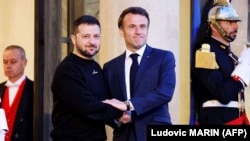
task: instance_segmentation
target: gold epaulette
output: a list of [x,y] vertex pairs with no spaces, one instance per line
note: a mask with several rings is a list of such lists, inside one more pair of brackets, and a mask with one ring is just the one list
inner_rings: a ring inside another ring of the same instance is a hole
[[196,68],[213,69],[218,69],[219,67],[217,63],[215,58],[215,54],[214,52],[210,52],[210,45],[208,44],[202,44],[202,45],[201,49],[197,50],[195,56],[195,66]]
[[220,6],[227,5],[229,1],[227,0],[214,0],[213,5]]

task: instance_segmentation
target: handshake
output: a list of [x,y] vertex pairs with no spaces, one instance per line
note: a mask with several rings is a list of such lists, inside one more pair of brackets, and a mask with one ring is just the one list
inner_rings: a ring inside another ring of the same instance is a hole
[[248,44],[244,45],[243,50],[240,55],[240,58],[238,60],[239,63],[238,64],[235,68],[231,75],[235,80],[239,80],[240,81],[246,86],[250,85],[249,84],[250,78],[250,43],[246,43]]
[[115,99],[107,99],[103,101],[102,102],[110,105],[122,111],[124,111],[122,117],[121,117],[118,119],[117,120],[121,123],[125,124],[131,122],[131,111],[126,111],[128,110],[128,106],[127,104],[129,103],[125,102]]

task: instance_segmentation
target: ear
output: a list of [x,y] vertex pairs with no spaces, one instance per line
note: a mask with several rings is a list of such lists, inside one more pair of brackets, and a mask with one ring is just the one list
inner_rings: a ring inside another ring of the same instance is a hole
[[209,25],[212,31],[216,31],[215,25],[212,23],[209,24]]
[[27,64],[27,59],[23,60],[23,66],[25,67]]
[[71,36],[71,40],[74,45],[76,41],[76,35],[71,35],[70,38]]
[[124,37],[124,30],[121,28],[119,28],[119,33],[121,37]]

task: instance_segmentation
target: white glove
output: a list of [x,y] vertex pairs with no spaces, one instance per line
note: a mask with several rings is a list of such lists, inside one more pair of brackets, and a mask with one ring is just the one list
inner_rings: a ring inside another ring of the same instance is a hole
[[231,76],[235,78],[239,78],[239,79],[242,83],[242,80],[244,84],[242,85],[247,86],[249,85],[250,77],[250,47],[249,49],[248,45],[244,45],[243,50],[241,53],[239,60],[238,58],[239,63],[238,64],[235,68],[231,75]]
[[6,132],[4,131],[0,131],[0,141],[5,141],[5,136]]
[[247,87],[249,85],[250,77],[250,64],[248,64],[245,62],[239,62],[239,63],[235,68],[231,75],[232,77],[236,77],[235,76],[240,78],[244,83]]
[[4,141],[5,135],[7,133],[8,129],[6,118],[4,110],[1,108],[0,109],[0,141]]
[[239,62],[241,63],[242,62],[246,62],[249,66],[250,64],[250,47],[247,47],[247,45],[244,45],[243,50],[240,55]]

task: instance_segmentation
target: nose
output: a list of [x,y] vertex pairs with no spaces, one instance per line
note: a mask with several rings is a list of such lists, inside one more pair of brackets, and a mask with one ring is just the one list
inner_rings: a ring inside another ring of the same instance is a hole
[[89,43],[94,44],[96,39],[94,38],[96,37],[90,37],[89,39]]
[[136,27],[135,29],[135,33],[136,33],[140,34],[142,30],[140,27]]
[[7,67],[11,66],[11,64],[12,63],[8,62],[6,64]]
[[234,28],[237,29],[239,28],[238,23],[239,22],[234,22],[233,25]]
[[7,68],[5,69],[10,68],[11,68],[11,65],[13,65],[9,62],[5,63],[4,64],[4,68]]

